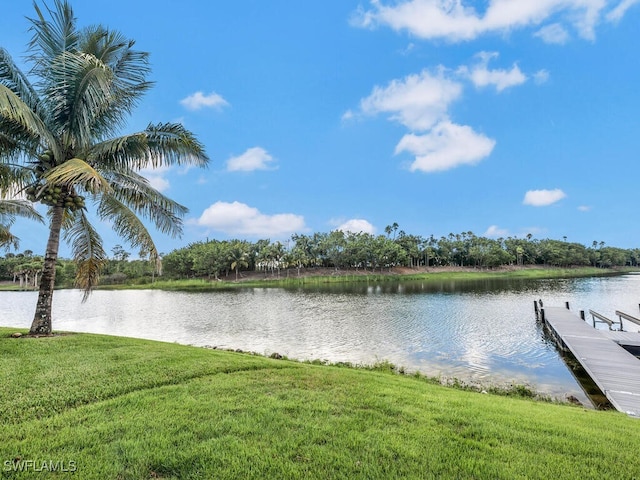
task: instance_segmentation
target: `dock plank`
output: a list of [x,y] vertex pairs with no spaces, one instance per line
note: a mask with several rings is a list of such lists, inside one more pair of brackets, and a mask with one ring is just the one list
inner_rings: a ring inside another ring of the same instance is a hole
[[640,360],[623,348],[621,344],[640,344],[640,334],[636,333],[597,330],[564,307],[544,307],[544,313],[545,321],[562,343],[574,356],[580,363],[598,387],[616,409],[633,417],[640,418]]
[[604,335],[620,345],[624,345],[636,347],[640,347],[640,334],[637,332],[616,331],[600,330]]

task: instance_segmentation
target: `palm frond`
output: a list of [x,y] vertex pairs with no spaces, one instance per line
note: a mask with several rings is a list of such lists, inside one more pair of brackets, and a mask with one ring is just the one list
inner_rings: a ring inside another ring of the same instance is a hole
[[188,212],[187,208],[163,195],[152,187],[146,178],[134,172],[110,172],[105,175],[112,189],[114,198],[128,206],[139,215],[151,221],[160,232],[176,237],[182,235],[182,217]]
[[78,210],[72,214],[67,213],[63,222],[64,239],[71,247],[74,259],[77,265],[76,286],[84,291],[83,302],[87,299],[93,288],[98,284],[100,272],[107,260],[107,256],[102,246],[102,240],[99,234],[91,224],[83,210]]
[[19,162],[23,159],[32,158],[38,153],[40,143],[40,139],[22,125],[10,119],[8,119],[0,114],[0,152],[0,162]]
[[147,76],[151,71],[148,60],[149,54],[145,52],[133,50],[134,41],[126,38],[119,32],[108,30],[102,26],[94,26],[83,29],[80,44],[80,50],[94,56],[111,69],[119,82],[119,86],[123,88],[127,86],[137,88],[143,84],[146,91],[153,83],[146,80]]
[[38,111],[39,98],[37,93],[26,76],[15,64],[11,56],[4,48],[0,48],[0,83],[4,85],[18,96],[34,111]]
[[170,165],[190,165],[204,167],[208,165],[209,160],[205,152],[204,147],[193,135],[180,124],[167,123],[155,125],[151,124],[142,132],[124,136],[102,142],[94,146],[88,158],[92,163],[99,163],[107,168],[118,170],[153,168]]
[[12,248],[17,249],[19,248],[19,238],[14,235],[10,232],[9,226],[4,225],[0,223],[0,248],[8,249]]
[[44,177],[48,183],[54,184],[81,185],[83,189],[93,194],[100,193],[104,193],[110,191],[110,185],[104,177],[90,165],[84,161],[78,158],[73,158],[53,168],[44,174]]
[[101,202],[98,209],[98,215],[103,219],[110,219],[112,222],[112,228],[119,236],[134,248],[138,248],[142,251],[149,253],[153,259],[158,256],[157,249],[148,230],[135,213],[124,204],[111,195],[106,195],[101,198]]
[[34,53],[28,58],[34,63],[33,73],[42,77],[46,77],[48,68],[54,58],[58,57],[62,53],[76,49],[79,37],[76,28],[76,21],[70,4],[65,0],[54,0],[55,9],[45,8],[51,20],[47,19],[38,5],[34,2],[37,18],[27,18],[31,24],[32,39],[29,44],[29,49]]
[[12,199],[17,197],[25,187],[33,181],[33,173],[30,169],[25,167],[5,164],[0,162],[0,199]]
[[12,160],[15,155],[20,153],[17,140],[10,136],[4,133],[3,134],[4,130],[10,128],[9,126],[3,126],[4,122],[0,118],[0,162]]
[[61,154],[56,141],[52,134],[48,129],[42,118],[35,112],[19,97],[11,90],[11,89],[0,83],[0,127],[6,139],[3,144],[10,149],[12,141],[14,145],[25,145],[29,143],[33,146],[39,144],[46,144],[52,149],[56,158],[60,158]]
[[63,52],[50,64],[49,78],[50,84],[46,91],[46,96],[49,100],[51,110],[52,124],[56,126],[60,133],[64,132],[67,137],[66,143],[75,151],[86,150],[97,134],[93,129],[96,117],[110,105],[113,75],[110,69],[92,55],[78,52]]
[[11,233],[10,229],[17,217],[21,217],[38,221],[44,223],[42,216],[35,210],[30,202],[19,200],[10,200],[0,199],[0,248],[4,248],[8,249],[12,247],[17,249],[19,245],[19,238]]
[[2,199],[0,202],[0,224],[7,226],[13,224],[16,218],[20,217],[44,223],[44,219],[34,208],[31,202],[23,200],[8,200]]
[[85,53],[92,55],[108,68],[112,75],[112,80],[110,93],[108,100],[100,110],[96,110],[96,114],[92,127],[92,132],[98,132],[97,138],[101,139],[117,133],[115,128],[124,125],[124,120],[131,112],[145,93],[150,89],[153,83],[145,80],[150,71],[148,59],[148,53],[137,51],[132,48],[135,42],[126,38],[118,32],[110,31],[101,26],[84,29],[80,43],[80,49]]
[[191,165],[199,167],[206,167],[209,160],[205,152],[203,144],[199,142],[193,133],[185,129],[183,125],[174,123],[165,123],[156,125],[150,124],[145,131],[151,155],[149,159],[149,163],[139,168],[145,168],[149,167],[156,168],[160,166],[173,164],[182,165]]
[[91,36],[86,39],[88,51],[68,51],[60,53],[51,63],[47,76],[46,98],[50,100],[53,122],[60,129],[71,135],[70,144],[77,151],[84,150],[95,141],[115,134],[125,123],[126,118],[146,91],[151,87],[152,83],[146,81],[145,77],[149,70],[146,53],[130,50],[131,43],[118,34],[110,32],[101,27],[96,27]]

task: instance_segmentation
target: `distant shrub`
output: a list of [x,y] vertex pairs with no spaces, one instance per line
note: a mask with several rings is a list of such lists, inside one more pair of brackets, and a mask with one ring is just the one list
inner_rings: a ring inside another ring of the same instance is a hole
[[126,274],[118,272],[119,273],[115,273],[101,277],[100,282],[103,285],[115,285],[124,284],[128,278]]

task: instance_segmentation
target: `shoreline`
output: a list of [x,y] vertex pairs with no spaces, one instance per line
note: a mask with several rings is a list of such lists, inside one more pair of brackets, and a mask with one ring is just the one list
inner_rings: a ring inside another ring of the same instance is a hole
[[[362,269],[340,269],[320,267],[301,269],[284,269],[279,272],[247,271],[241,273],[236,281],[234,272],[218,279],[198,278],[166,279],[162,277],[135,279],[127,283],[106,285],[99,285],[94,289],[103,290],[155,289],[161,290],[200,291],[213,291],[222,289],[245,288],[269,288],[296,287],[300,288],[330,284],[351,283],[411,282],[474,281],[484,280],[577,278],[611,276],[640,272],[640,267],[626,267],[608,268],[588,267],[509,266],[493,269],[480,269],[472,267],[398,267],[374,272]],[[38,291],[37,287],[23,288],[11,281],[0,281],[0,291]],[[56,286],[57,290],[74,288],[74,286]]]
[[483,280],[577,278],[611,276],[620,275],[640,271],[640,267],[630,267],[606,269],[593,267],[551,267],[528,266],[524,267],[505,267],[497,269],[486,270],[469,267],[395,267],[388,270],[373,272],[366,270],[323,268],[302,269],[299,276],[296,269],[289,269],[276,273],[254,272],[243,272],[236,281],[234,274],[218,279],[195,278],[187,279],[157,279],[152,283],[146,282],[111,285],[100,285],[96,289],[146,289],[200,291],[205,291],[234,288],[283,288],[300,288],[343,283],[354,283],[411,282],[476,281]]

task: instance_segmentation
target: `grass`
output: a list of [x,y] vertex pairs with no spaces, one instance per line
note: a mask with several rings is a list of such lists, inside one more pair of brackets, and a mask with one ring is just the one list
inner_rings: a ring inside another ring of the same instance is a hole
[[389,364],[370,370],[308,364],[158,342],[85,334],[68,334],[45,338],[9,338],[14,329],[0,328],[0,415],[3,425],[0,446],[0,478],[42,478],[41,464],[72,467],[76,472],[47,472],[46,478],[118,479],[283,478],[381,479],[398,478],[584,479],[635,478],[640,470],[640,422],[617,412],[599,412],[576,407],[472,392],[436,385],[421,378],[394,374]]

